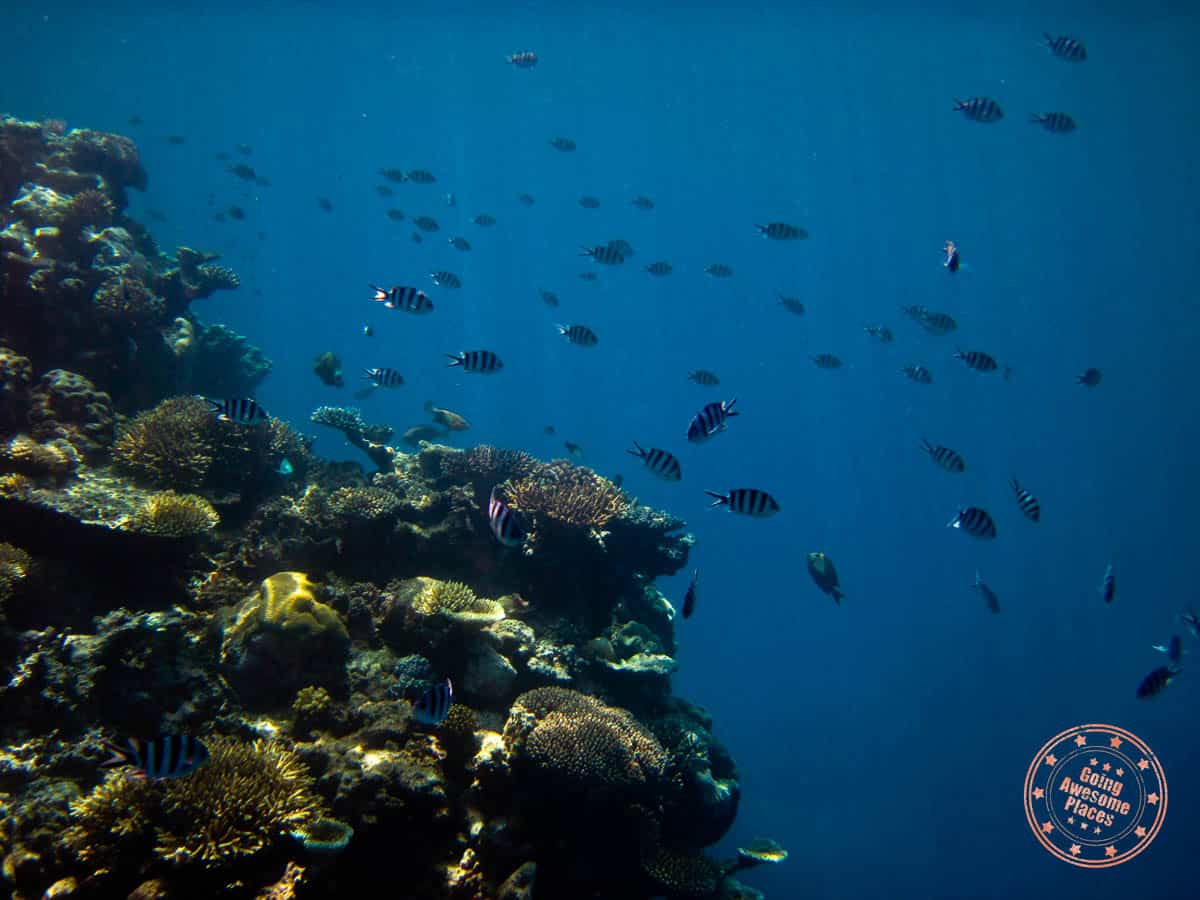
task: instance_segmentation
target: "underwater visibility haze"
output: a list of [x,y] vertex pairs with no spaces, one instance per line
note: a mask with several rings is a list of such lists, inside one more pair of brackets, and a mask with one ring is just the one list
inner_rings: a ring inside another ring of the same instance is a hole
[[1200,198],[1197,189],[1200,10],[1171,2],[664,4],[44,4],[5,11],[0,104],[0,886],[14,897],[292,897],[569,898],[1189,898],[1200,788],[1196,589]]

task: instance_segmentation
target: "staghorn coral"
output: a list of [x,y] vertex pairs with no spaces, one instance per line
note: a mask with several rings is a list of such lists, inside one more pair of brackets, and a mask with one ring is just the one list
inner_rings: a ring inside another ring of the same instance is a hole
[[206,533],[216,527],[221,518],[211,504],[202,497],[190,494],[178,494],[169,490],[151,496],[134,514],[129,521],[130,530],[154,536],[174,538],[190,538]]
[[114,413],[110,395],[97,389],[91,381],[82,375],[60,369],[55,369],[45,373],[30,393],[29,420],[34,438],[42,442],[57,439],[67,440],[80,454],[94,456],[106,450],[113,443],[114,427]]
[[621,792],[655,784],[664,776],[669,757],[657,739],[625,710],[608,706],[595,698],[567,688],[547,687],[535,689],[516,697],[503,733],[514,770],[520,770],[540,784],[566,789]]
[[333,491],[329,496],[327,502],[329,511],[346,519],[373,521],[391,516],[399,508],[401,501],[394,493],[381,488],[344,486]]
[[424,588],[412,601],[412,608],[416,613],[426,616],[442,616],[460,622],[472,624],[490,624],[505,618],[503,606],[497,601],[478,597],[470,587],[460,582],[446,582],[420,576],[417,580]]
[[624,515],[630,508],[630,501],[612,482],[583,467],[575,466],[563,459],[547,464],[539,465],[531,474],[508,483],[506,493],[512,506],[520,511],[546,517],[564,525],[581,528],[602,529],[614,518]]
[[165,486],[173,485],[183,488],[196,488],[202,484],[212,464],[216,449],[210,433],[211,417],[208,404],[198,397],[178,397],[165,400],[152,409],[139,414],[122,431],[113,446],[113,460],[119,467],[138,477]]
[[277,845],[325,815],[321,799],[312,791],[312,781],[298,757],[281,744],[259,740],[250,744],[223,737],[205,738],[210,755],[209,763],[185,778],[154,782],[113,772],[89,796],[71,804],[75,821],[64,836],[64,843],[82,859],[98,867],[97,876],[128,846],[150,840],[158,857],[173,864],[213,869],[223,867]]

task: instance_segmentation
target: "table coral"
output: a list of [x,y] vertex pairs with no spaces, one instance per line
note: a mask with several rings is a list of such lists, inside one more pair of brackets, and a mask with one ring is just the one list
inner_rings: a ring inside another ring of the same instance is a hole
[[513,508],[538,516],[544,516],[564,525],[587,529],[603,529],[613,518],[625,514],[630,508],[630,501],[616,485],[587,468],[573,465],[563,459],[547,464],[541,464],[531,473],[508,484],[505,492]]

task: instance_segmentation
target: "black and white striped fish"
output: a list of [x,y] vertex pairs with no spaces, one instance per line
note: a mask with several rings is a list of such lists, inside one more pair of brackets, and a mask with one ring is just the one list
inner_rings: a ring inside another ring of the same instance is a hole
[[433,311],[434,306],[429,297],[422,291],[414,287],[396,286],[386,289],[373,285],[368,285],[374,292],[373,300],[384,303],[385,308],[398,310],[415,314],[427,314]]
[[577,146],[574,140],[566,137],[558,136],[549,141],[550,146],[561,152],[572,152],[576,150]]
[[1087,53],[1085,45],[1077,39],[1067,36],[1053,36],[1048,33],[1044,33],[1047,48],[1054,56],[1069,62],[1084,62],[1087,58]]
[[997,594],[985,583],[984,583],[978,570],[976,570],[976,576],[974,588],[984,600],[987,607],[992,613],[1000,613],[1000,607]]
[[450,361],[447,365],[451,367],[460,366],[467,372],[483,374],[494,374],[503,368],[503,362],[494,352],[484,349],[464,351],[456,355],[450,354],[444,354]]
[[471,250],[471,243],[465,238],[460,236],[456,236],[449,239],[448,241],[454,248],[463,252],[467,252]]
[[936,465],[945,470],[952,473],[961,473],[965,471],[965,461],[961,454],[954,450],[945,446],[932,444],[927,440],[923,438],[921,447]]
[[664,277],[668,275],[673,271],[673,267],[669,262],[663,261],[655,261],[645,266],[642,270],[656,277]]
[[833,354],[825,352],[812,357],[812,361],[818,368],[825,369],[839,369],[843,364],[840,358]]
[[876,339],[881,343],[890,343],[894,341],[894,334],[888,326],[880,324],[869,324],[864,324],[864,331],[870,336]]
[[1115,597],[1115,578],[1112,564],[1108,563],[1099,590],[1101,596],[1106,604],[1111,604]]
[[132,777],[157,780],[188,776],[209,761],[209,750],[199,739],[186,735],[164,734],[150,741],[133,738],[128,739],[124,747],[106,742],[105,747],[113,754],[112,758],[102,763],[101,767],[118,766],[129,766],[133,768]]
[[1179,634],[1172,635],[1167,645],[1152,645],[1153,650],[1166,654],[1171,663],[1178,664],[1181,660],[1183,653],[1182,640]]
[[512,547],[522,544],[526,536],[526,532],[517,513],[496,497],[495,487],[493,487],[489,496],[488,513],[488,521],[493,534],[501,544]]
[[600,207],[600,200],[594,196],[588,195],[584,195],[579,198],[578,202],[581,207],[587,209],[596,209]]
[[953,111],[961,111],[968,120],[984,123],[994,123],[1003,118],[1003,111],[995,100],[985,97],[972,97],[964,101],[956,99]]
[[446,719],[453,702],[453,690],[451,680],[447,677],[443,682],[424,692],[418,700],[413,705],[413,718],[418,722],[427,726],[438,726]]
[[974,350],[964,352],[957,349],[953,358],[963,361],[970,369],[985,373],[997,370],[999,364],[989,353]]
[[619,265],[624,263],[625,258],[619,249],[610,244],[594,246],[593,248],[581,247],[580,256],[588,256],[598,263],[606,265]]
[[707,387],[712,386],[716,386],[720,384],[720,378],[714,373],[708,370],[698,369],[689,373],[688,379],[698,385]]
[[430,277],[436,286],[452,289],[459,289],[462,285],[461,279],[453,272],[439,270],[430,272]]
[[970,506],[959,510],[955,517],[948,523],[948,527],[952,527],[963,531],[972,536],[981,539],[995,539],[997,532],[994,521],[987,511],[979,507]]
[[1155,669],[1146,676],[1139,685],[1136,694],[1139,699],[1144,699],[1152,697],[1165,690],[1182,671],[1179,666],[1165,665]]
[[580,324],[566,325],[559,324],[555,326],[561,335],[567,338],[567,342],[583,347],[594,347],[598,342],[598,337],[589,327]]
[[777,295],[780,306],[790,313],[799,316],[805,315],[805,306],[802,301],[795,297],[787,296],[780,293]]
[[783,222],[772,222],[765,225],[754,225],[765,239],[784,241],[807,239],[808,235],[807,231],[801,227]]
[[532,51],[521,51],[505,57],[506,62],[518,68],[527,69],[532,68],[538,64],[538,55]]
[[620,239],[613,239],[608,242],[607,246],[617,251],[626,259],[632,258],[635,254],[634,249],[628,240]]
[[497,224],[497,221],[495,217],[489,214],[484,213],[476,216],[471,220],[473,224],[482,227],[491,227]]
[[1032,114],[1031,121],[1042,126],[1045,130],[1056,133],[1066,133],[1075,130],[1077,126],[1072,117],[1065,113],[1059,112],[1051,112],[1042,114]]
[[911,380],[920,384],[927,385],[933,383],[933,377],[929,371],[923,366],[915,364],[911,364],[903,367],[900,371]]
[[697,569],[693,571],[691,580],[685,594],[682,606],[682,616],[685,620],[691,617],[694,612],[697,595],[697,589],[699,578],[699,571]]
[[432,173],[427,170],[419,169],[415,169],[406,173],[407,180],[416,184],[430,184],[435,182],[436,178]]
[[704,272],[714,278],[730,278],[733,274],[733,268],[723,263],[713,263],[706,266]]
[[266,423],[269,417],[265,410],[253,398],[233,398],[218,401],[210,398],[202,397],[211,407],[210,411],[218,420],[243,425],[256,425]]
[[780,511],[780,505],[773,497],[766,492],[755,488],[740,488],[731,490],[726,494],[705,490],[706,495],[715,498],[711,506],[728,506],[730,511],[754,517],[763,518],[771,516]]
[[394,369],[386,367],[364,368],[363,378],[371,382],[374,387],[383,387],[392,388],[401,386],[404,382],[402,375]]
[[690,421],[687,434],[688,442],[698,443],[707,440],[720,431],[727,430],[727,418],[740,415],[732,408],[737,401],[736,397],[729,401],[722,401],[710,403],[703,407]]
[[644,449],[635,440],[634,449],[626,451],[630,454],[639,457],[653,474],[666,481],[681,481],[681,466],[678,459],[669,452],[658,448]]
[[926,310],[919,320],[920,324],[928,333],[939,336],[947,334],[957,328],[956,320],[947,313]]
[[1010,484],[1014,492],[1020,510],[1027,518],[1034,522],[1040,522],[1040,504],[1036,496],[1024,489],[1015,477],[1010,479]]
[[429,233],[439,231],[440,227],[439,223],[433,218],[429,216],[422,215],[412,219],[414,225],[422,231]]

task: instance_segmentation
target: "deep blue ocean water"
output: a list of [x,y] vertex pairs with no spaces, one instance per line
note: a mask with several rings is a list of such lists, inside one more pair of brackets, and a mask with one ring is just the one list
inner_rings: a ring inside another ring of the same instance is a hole
[[[230,324],[264,349],[276,365],[257,399],[304,430],[315,405],[350,401],[312,376],[313,356],[335,350],[352,382],[362,366],[394,366],[408,383],[363,402],[368,418],[407,427],[428,399],[471,419],[470,439],[557,457],[570,439],[602,474],[620,473],[640,500],[684,516],[699,539],[691,562],[703,571],[697,615],[681,626],[677,692],[708,707],[742,771],[742,812],[721,853],[761,833],[785,844],[789,862],[745,878],[774,897],[1192,897],[1200,779],[1197,685],[1188,670],[1159,698],[1139,702],[1133,692],[1196,593],[1198,261],[1196,9],[1169,3],[940,4],[587,5],[400,4],[338,9],[316,4],[208,4],[170,13],[148,4],[8,9],[0,110],[135,136],[151,181],[130,212],[162,211],[166,223],[148,222],[164,249],[183,243],[221,252],[244,286],[193,305],[202,320]],[[1021,811],[1022,780],[1035,751],[1057,731],[1085,722],[1115,723],[1143,737],[1161,757],[1171,789],[1170,813],[1156,843],[1132,862],[1099,872],[1072,868],[1038,847]],[[441,267],[463,276],[459,292],[427,287],[439,309],[421,320],[370,304],[366,282],[423,284]],[[702,489],[767,488],[784,509],[763,522],[708,509]],[[705,401],[738,396],[742,416],[706,446],[686,444],[686,421]],[[656,482],[624,452],[633,440],[677,451],[686,476],[679,486]],[[825,550],[838,565],[847,599],[839,609],[811,584],[803,562],[808,550]],[[445,368],[441,354],[479,346],[502,354],[505,372],[486,379]],[[992,509],[1000,536],[985,544],[944,526],[964,503]],[[246,186],[213,157],[243,141],[271,187]],[[903,303],[951,312],[960,329],[948,338],[927,335],[898,311]],[[977,375],[950,358],[955,347],[987,350],[1013,371],[1011,382]],[[620,237],[638,255],[616,270],[578,259],[575,249]],[[987,127],[950,112],[954,97],[995,96],[1008,115]],[[374,193],[380,167],[429,168],[439,183],[397,185],[391,200]],[[922,436],[962,451],[969,469],[956,477],[936,469],[918,448]],[[1089,61],[1070,66],[1041,47],[1043,30],[1085,39]],[[803,224],[811,239],[792,244],[762,241],[752,226],[772,219]],[[1014,474],[1042,500],[1042,523],[1023,521],[1006,483]],[[1081,127],[1060,137],[1028,124],[1029,112],[1067,110]],[[585,322],[601,339],[587,351],[558,339],[554,322]],[[977,567],[1000,596],[1002,614],[991,616],[971,589]],[[944,240],[956,240],[970,269],[952,277],[939,264]],[[1096,593],[1108,561],[1118,577],[1117,601],[1107,608]],[[896,372],[909,361],[927,365],[936,381],[919,387]],[[410,218],[435,216],[443,230],[415,245]],[[882,347],[862,333],[864,321],[889,323],[897,340]],[[719,390],[697,388],[684,377],[699,366],[721,374]],[[778,290],[801,297],[809,312],[794,319],[775,304]],[[329,456],[361,458],[327,431],[315,447]],[[528,72],[504,64],[505,55],[530,48],[542,61]],[[839,372],[815,369],[808,357],[829,350],[847,362]],[[1086,366],[1103,368],[1105,381],[1091,392],[1073,383]],[[670,260],[674,274],[654,280],[640,270],[653,259]],[[230,203],[248,211],[242,223],[213,220]],[[547,147],[556,134],[578,141],[573,155]],[[702,274],[713,261],[736,269],[727,281]],[[468,221],[484,211],[499,219],[490,231]],[[655,198],[648,214],[629,205],[637,193]],[[446,244],[455,233],[472,240],[470,254]],[[540,302],[540,287],[560,295],[557,311]],[[664,587],[679,600],[684,573]]]

